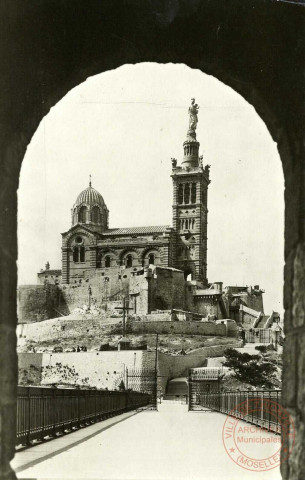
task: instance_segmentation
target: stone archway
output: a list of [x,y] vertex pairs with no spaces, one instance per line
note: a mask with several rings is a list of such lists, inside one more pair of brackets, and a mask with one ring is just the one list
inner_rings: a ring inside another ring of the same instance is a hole
[[303,360],[305,335],[304,273],[305,269],[304,200],[304,179],[305,175],[304,154],[305,137],[304,128],[304,10],[302,5],[268,0],[194,1],[186,2],[182,0],[153,2],[130,1],[123,4],[118,0],[107,2],[93,1],[90,6],[83,0],[78,0],[72,4],[67,0],[38,2],[27,0],[11,0],[1,4],[3,38],[1,56],[1,131],[0,146],[2,167],[0,228],[7,233],[1,237],[1,272],[7,272],[1,279],[1,306],[2,312],[0,350],[1,354],[0,375],[1,468],[3,479],[14,478],[8,463],[14,454],[17,368],[16,349],[16,313],[17,253],[16,222],[18,177],[24,153],[39,123],[52,107],[70,90],[88,77],[125,64],[145,61],[182,63],[212,75],[238,92],[253,106],[264,121],[278,147],[285,175],[285,286],[284,296],[286,341],[284,365],[284,405],[288,407],[295,421],[297,433],[296,446],[290,460],[281,468],[285,479],[299,479],[305,475],[305,448],[302,436],[304,431],[304,378],[301,368],[297,369],[297,357],[300,366]]

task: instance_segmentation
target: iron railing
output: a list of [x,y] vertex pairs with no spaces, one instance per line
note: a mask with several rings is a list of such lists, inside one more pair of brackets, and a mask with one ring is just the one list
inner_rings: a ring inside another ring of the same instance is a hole
[[241,419],[245,421],[262,427],[276,433],[280,433],[283,426],[283,408],[281,405],[281,390],[262,390],[260,391],[247,391],[225,392],[199,395],[193,401],[199,408],[213,410]]
[[148,394],[132,391],[112,391],[90,390],[64,389],[32,387],[26,387],[18,386],[17,399],[17,432],[16,445],[29,445],[35,440],[43,440],[46,436],[55,437],[59,434],[63,434],[119,414],[124,412],[142,407],[148,404],[150,399]]
[[217,380],[229,370],[227,367],[199,367],[197,368],[191,368],[189,372],[189,381],[196,381],[213,380]]
[[269,329],[251,329],[251,331],[249,330],[245,330],[245,341],[248,343],[272,343],[272,331]]
[[143,368],[144,369],[134,369],[132,370],[126,369],[127,388],[135,392],[139,392],[143,394],[147,395],[148,399],[144,409],[154,410],[158,410],[157,403],[157,373],[156,369],[152,370]]

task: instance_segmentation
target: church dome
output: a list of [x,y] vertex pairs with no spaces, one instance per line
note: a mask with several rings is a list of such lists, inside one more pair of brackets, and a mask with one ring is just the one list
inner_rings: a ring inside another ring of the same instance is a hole
[[74,205],[72,209],[72,225],[81,224],[85,224],[94,226],[94,228],[99,230],[103,230],[108,228],[108,210],[103,198],[101,194],[96,190],[92,186],[90,180],[89,186],[79,194]]
[[95,205],[98,205],[102,207],[105,207],[105,203],[101,194],[91,186],[91,182],[90,181],[90,185],[78,195],[78,196],[75,203],[75,207],[79,206],[83,204],[88,205],[86,206],[91,207]]

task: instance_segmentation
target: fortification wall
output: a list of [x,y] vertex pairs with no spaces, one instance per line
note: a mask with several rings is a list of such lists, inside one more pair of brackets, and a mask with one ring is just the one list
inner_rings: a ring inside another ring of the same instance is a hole
[[129,291],[129,284],[130,270],[121,268],[109,269],[105,269],[105,275],[103,276],[98,272],[91,275],[89,282],[89,279],[76,283],[62,286],[62,293],[63,301],[67,306],[70,312],[77,308],[81,308],[85,305],[88,305],[89,299],[88,288],[90,283],[91,293],[91,303],[100,309],[105,303],[109,303],[108,298],[114,296],[123,294],[128,295]]
[[253,315],[245,312],[240,313],[241,323],[243,327],[243,328],[248,329],[252,328],[254,323],[257,318],[258,315],[256,316]]
[[[68,315],[76,309],[81,308],[88,305],[89,301],[89,291],[88,293],[89,282],[82,280],[82,283],[77,283],[66,285],[26,285],[18,287],[18,319],[19,323],[27,323],[56,318],[60,315]],[[103,312],[106,305],[108,313],[114,311],[117,302],[105,300],[113,295],[113,301],[117,293],[129,295],[129,278],[130,272],[122,273],[120,281],[117,269],[116,268],[111,277],[107,277],[107,281],[100,275],[94,275],[90,280],[91,294],[90,303]]]
[[75,319],[65,318],[57,318],[43,321],[38,324],[32,323],[24,325],[19,325],[17,328],[17,332],[18,344],[21,344],[20,339],[27,340],[31,339],[38,342],[45,341],[50,341],[58,339],[75,338],[80,337],[85,338],[89,335],[102,335],[105,329],[107,329],[107,334],[121,333],[122,325],[115,320],[113,323],[104,319],[86,318]]
[[170,309],[174,308],[181,309],[185,309],[186,305],[185,299],[186,287],[186,283],[184,277],[184,272],[169,268],[160,268],[156,267],[154,278],[150,279],[151,296],[152,302],[151,300],[150,310],[161,309]]
[[211,316],[215,315],[217,319],[219,319],[223,318],[221,310],[218,302],[215,302],[213,298],[202,298],[194,297],[194,310],[199,313],[204,317],[208,317],[209,314]]
[[229,344],[225,345],[221,345],[205,347],[198,349],[194,355],[189,354],[187,355],[170,355],[160,352],[158,354],[159,376],[158,383],[158,387],[165,393],[167,381],[173,378],[187,377],[189,368],[193,368],[206,366],[207,360],[210,357],[216,357],[223,356],[224,351],[228,348],[236,348],[236,344]]
[[263,298],[262,294],[257,295],[253,294],[251,295],[247,295],[246,299],[245,300],[248,307],[253,309],[259,312],[263,312],[264,311],[263,302]]
[[155,361],[155,352],[139,351],[129,351],[113,352],[92,352],[39,354],[35,353],[24,353],[18,354],[18,363],[19,369],[30,369],[31,365],[41,369],[41,385],[59,384],[78,385],[84,385],[92,387],[113,389],[118,388],[120,381],[125,379],[125,374],[126,368],[130,370],[143,368],[150,369],[154,369]]
[[196,322],[192,321],[186,322],[178,321],[174,322],[162,321],[135,321],[131,322],[128,322],[128,328],[130,333],[139,334],[150,334],[154,333],[165,334],[177,334],[200,335],[207,335],[226,336],[226,326],[223,324],[216,324],[212,322]]
[[[32,378],[35,370],[37,384],[46,385],[54,384],[83,385],[91,387],[114,389],[118,387],[122,379],[125,383],[125,370],[141,369],[154,370],[155,366],[155,351],[131,351],[60,353],[18,353],[18,366],[26,384],[26,371],[28,374],[27,378]],[[158,351],[158,390],[165,394],[167,382],[170,379],[188,375],[188,369],[205,366],[208,358],[222,356],[226,348],[236,347],[235,343],[208,347],[202,347],[197,355],[169,355]]]
[[[62,307],[62,297],[60,288],[56,285],[46,284],[48,285],[23,285],[18,287],[18,323],[25,323],[42,321],[46,319],[58,316],[58,311],[61,311]],[[66,309],[63,313],[67,313]]]

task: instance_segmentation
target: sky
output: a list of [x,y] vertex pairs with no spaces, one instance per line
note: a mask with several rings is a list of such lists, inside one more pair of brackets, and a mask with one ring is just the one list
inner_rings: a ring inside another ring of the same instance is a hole
[[200,107],[198,116],[197,135],[204,164],[211,165],[208,199],[208,278],[210,282],[221,281],[226,285],[260,285],[265,291],[264,300],[265,312],[282,311],[284,248],[284,184],[282,167],[276,146],[262,120],[244,98],[215,78],[181,64],[141,63],[122,67],[90,78],[72,90],[54,106],[40,124],[29,145],[22,165],[18,194],[18,284],[35,284],[37,272],[49,261],[52,268],[61,268],[61,234],[71,227],[71,209],[79,193],[88,186],[90,173],[92,177],[92,186],[101,193],[109,210],[109,227],[163,225],[172,223],[172,200],[171,157],[177,158],[180,165],[183,155],[183,145],[188,127],[188,107],[193,96]]

